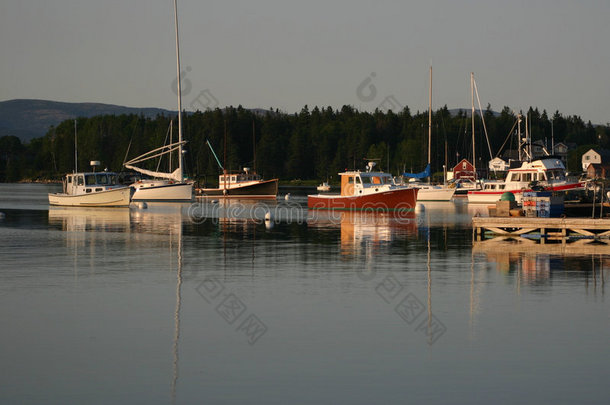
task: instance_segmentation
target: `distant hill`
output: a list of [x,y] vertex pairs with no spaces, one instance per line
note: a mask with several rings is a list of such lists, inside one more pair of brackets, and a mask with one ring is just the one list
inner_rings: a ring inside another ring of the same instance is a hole
[[177,112],[156,108],[136,108],[97,103],[70,103],[44,100],[26,99],[18,99],[0,102],[0,137],[7,135],[13,135],[19,137],[24,143],[34,138],[44,136],[50,127],[58,124],[65,120],[80,117],[89,117],[101,115],[141,114],[152,118],[160,114],[166,115],[175,114]]

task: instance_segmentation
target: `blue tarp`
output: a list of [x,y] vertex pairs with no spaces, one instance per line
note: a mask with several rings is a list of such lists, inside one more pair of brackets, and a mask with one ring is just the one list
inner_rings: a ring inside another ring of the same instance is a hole
[[429,177],[431,176],[431,169],[429,164],[428,164],[423,172],[417,173],[403,173],[402,176],[406,177],[415,178],[419,179]]

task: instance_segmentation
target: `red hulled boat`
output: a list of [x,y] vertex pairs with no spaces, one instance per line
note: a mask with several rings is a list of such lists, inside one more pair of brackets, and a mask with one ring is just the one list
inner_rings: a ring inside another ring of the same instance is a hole
[[418,189],[411,187],[398,186],[394,184],[391,174],[371,171],[373,164],[369,163],[367,172],[355,171],[350,171],[339,173],[341,177],[341,194],[320,194],[308,196],[308,209],[322,209],[356,211],[412,211],[415,207]]

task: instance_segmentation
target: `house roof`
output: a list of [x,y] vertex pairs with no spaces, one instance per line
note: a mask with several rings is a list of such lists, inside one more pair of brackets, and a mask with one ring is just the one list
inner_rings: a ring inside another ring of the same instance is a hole
[[591,152],[589,151],[593,151],[599,154],[600,155],[603,162],[610,162],[610,150],[606,149],[602,149],[594,148],[596,149],[591,149],[584,154]]

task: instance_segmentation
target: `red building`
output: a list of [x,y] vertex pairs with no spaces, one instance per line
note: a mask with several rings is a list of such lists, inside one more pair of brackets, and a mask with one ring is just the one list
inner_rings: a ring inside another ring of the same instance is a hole
[[474,169],[473,165],[466,159],[462,159],[453,169],[453,177],[455,180],[464,179],[471,180],[475,180]]

